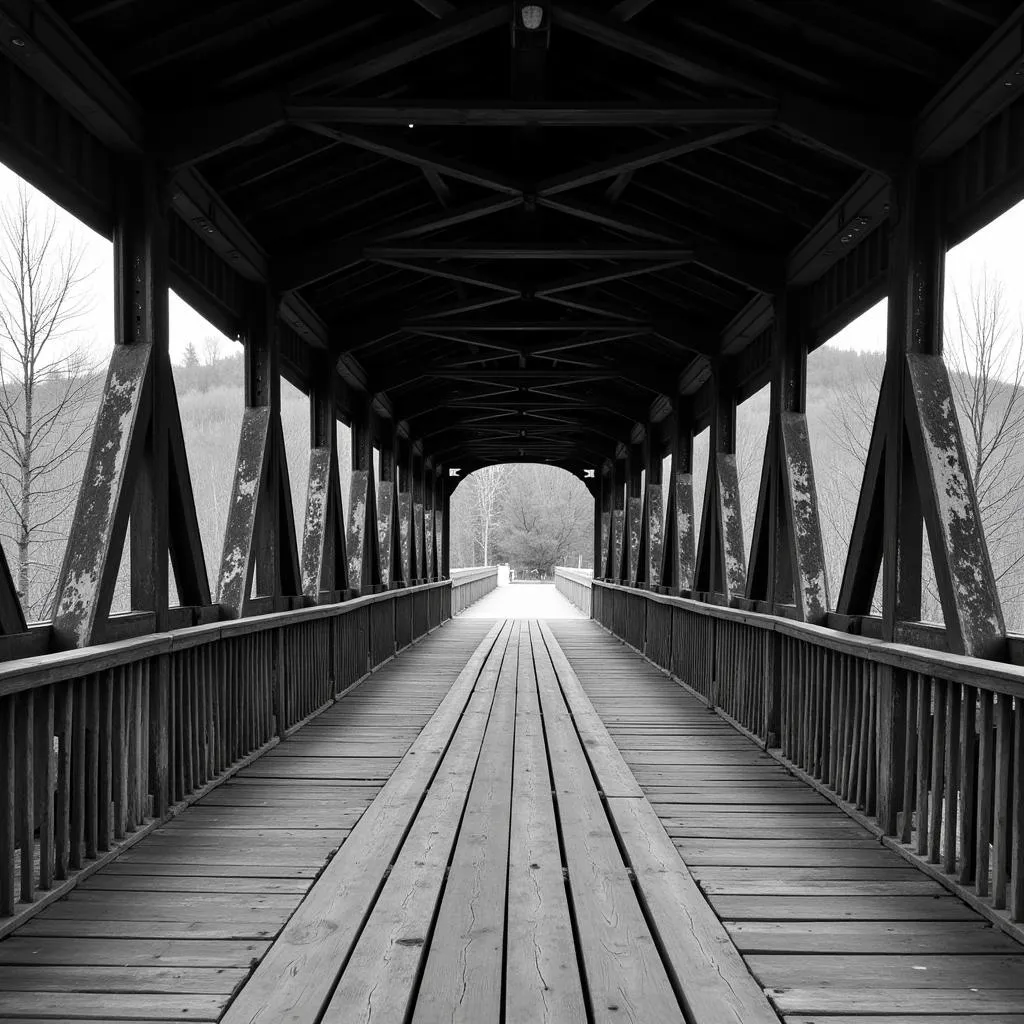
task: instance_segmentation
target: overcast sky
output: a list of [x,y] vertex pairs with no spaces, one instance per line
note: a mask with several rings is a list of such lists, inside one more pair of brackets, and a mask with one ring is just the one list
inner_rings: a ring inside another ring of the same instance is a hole
[[[949,252],[946,263],[946,293],[948,305],[954,289],[965,295],[973,279],[977,279],[986,271],[1004,284],[1009,310],[1024,320],[1024,275],[1020,253],[1024,240],[1024,203],[1021,203]],[[39,192],[31,190],[35,201],[41,210],[55,214],[59,231],[76,233],[85,248],[87,265],[91,267],[92,309],[81,321],[80,341],[87,343],[98,353],[109,351],[113,341],[113,290],[112,245],[108,240],[91,231]],[[170,300],[170,351],[173,362],[181,362],[188,342],[193,341],[202,356],[204,337],[217,336],[227,350],[231,342],[172,292]],[[846,327],[828,342],[829,346],[864,351],[885,351],[885,304],[884,300]],[[16,190],[20,178],[0,163],[0,198]]]

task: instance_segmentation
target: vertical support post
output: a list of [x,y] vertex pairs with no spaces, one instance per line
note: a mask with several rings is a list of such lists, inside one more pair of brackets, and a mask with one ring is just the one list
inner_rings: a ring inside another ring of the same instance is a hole
[[368,398],[363,395],[352,411],[351,435],[352,439],[352,471],[350,487],[349,516],[347,535],[350,586],[361,594],[369,594],[379,589],[381,581],[377,511],[373,461],[373,437],[371,409]]
[[441,569],[443,578],[451,579],[451,517],[450,513],[451,503],[452,480],[446,467],[442,475],[441,487],[443,515],[441,555],[442,561]]
[[920,495],[905,434],[906,406],[905,396],[906,358],[908,354],[940,355],[945,248],[941,236],[937,198],[932,183],[915,167],[894,180],[891,213],[893,228],[887,320],[886,378],[889,384],[887,408],[881,411],[886,418],[887,434],[884,469],[883,584],[883,640],[893,641],[898,621],[920,620],[923,520]]
[[695,573],[695,589],[720,595],[727,603],[734,597],[746,593],[746,561],[735,450],[736,410],[735,391],[728,368],[719,361],[713,368],[712,383],[712,417],[707,482]]
[[413,538],[413,509],[411,452],[408,441],[396,437],[396,458],[398,497],[398,521],[399,543],[402,565],[402,574],[406,583],[410,585],[416,580]]
[[626,459],[616,457],[613,462],[612,486],[611,555],[611,578],[614,582],[623,583],[628,577],[626,551],[626,485],[628,466]]
[[656,425],[648,424],[644,445],[644,455],[646,467],[646,483],[644,497],[643,528],[644,540],[642,547],[643,563],[640,569],[640,578],[652,588],[660,588],[663,559],[664,526],[663,472],[661,448],[657,440]]
[[398,497],[396,478],[396,450],[397,440],[393,431],[388,431],[380,438],[380,477],[377,496],[377,508],[380,550],[381,583],[387,588],[402,586],[405,582],[399,546]]
[[644,447],[643,443],[630,444],[628,464],[628,494],[626,510],[627,560],[628,571],[626,581],[627,585],[636,586],[639,581],[642,541],[643,515],[643,499]]
[[424,533],[424,464],[422,456],[412,452],[412,546],[414,565],[414,575],[417,583],[425,583],[427,578],[426,561],[426,549]]
[[603,505],[605,487],[604,476],[600,468],[595,471],[593,484],[590,489],[594,500],[593,539],[593,579],[600,579],[602,575],[602,553],[604,549],[604,528]]
[[307,600],[319,602],[326,593],[329,600],[335,600],[335,592],[347,590],[347,561],[344,531],[344,518],[337,458],[336,405],[331,376],[332,367],[326,359],[312,382],[310,394],[310,454],[302,553],[302,591]]
[[668,507],[664,532],[665,539],[662,582],[676,593],[690,592],[694,587],[695,545],[692,463],[693,443],[692,423],[677,396],[674,404],[671,470]]
[[435,474],[433,460],[427,457],[424,461],[424,495],[423,510],[424,520],[425,576],[428,581],[434,581],[436,577],[434,504],[435,482]]
[[168,605],[168,446],[165,395],[173,386],[169,353],[167,211],[169,200],[165,182],[149,167],[135,165],[119,186],[121,204],[114,235],[115,285],[115,345],[150,346],[153,402],[130,514],[130,587],[132,608],[154,612],[156,631],[166,628]]

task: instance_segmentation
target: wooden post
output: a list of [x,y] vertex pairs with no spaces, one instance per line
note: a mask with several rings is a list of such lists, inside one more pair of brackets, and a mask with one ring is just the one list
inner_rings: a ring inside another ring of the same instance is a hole
[[344,516],[337,451],[337,407],[331,383],[330,361],[325,359],[311,386],[310,399],[310,457],[302,547],[302,592],[308,601],[334,600],[348,588]]
[[396,439],[392,430],[382,434],[380,442],[380,477],[377,496],[377,507],[380,553],[381,581],[385,588],[403,586],[405,582],[399,541],[398,496],[396,477]]
[[735,390],[727,367],[718,361],[713,368],[712,417],[707,480],[696,562],[694,589],[719,595],[727,603],[734,597],[744,594],[746,589],[746,555],[743,534],[735,450],[736,406]]
[[655,424],[648,424],[643,448],[646,471],[646,483],[643,497],[641,566],[639,572],[639,579],[652,588],[660,588],[663,559],[664,535],[664,510],[662,453]]
[[664,528],[662,583],[674,593],[689,593],[693,588],[695,553],[692,465],[693,434],[691,421],[677,395],[674,405],[672,425],[672,453],[667,510]]
[[626,585],[637,586],[640,566],[644,498],[643,500],[644,444],[630,444],[629,452],[627,484],[628,492],[626,511]]
[[446,466],[441,478],[442,512],[443,517],[442,521],[441,566],[441,574],[444,579],[451,579],[451,520],[450,515],[452,480]]
[[613,464],[612,487],[611,550],[610,580],[621,583],[627,579],[626,562],[626,483],[628,468],[626,460],[616,457]]
[[352,411],[352,473],[350,487],[349,518],[346,538],[350,586],[361,594],[375,593],[381,584],[377,508],[373,461],[373,439],[371,409],[368,401],[364,396]]
[[428,581],[434,581],[436,577],[434,502],[435,486],[436,478],[432,459],[427,457],[424,461],[423,537],[425,552],[425,576]]
[[222,554],[217,599],[226,615],[239,616],[249,612],[252,576],[258,598],[270,598],[277,608],[283,599],[303,592],[280,412],[280,376],[276,297],[263,287],[253,286],[247,298],[245,328],[245,408],[243,416]]

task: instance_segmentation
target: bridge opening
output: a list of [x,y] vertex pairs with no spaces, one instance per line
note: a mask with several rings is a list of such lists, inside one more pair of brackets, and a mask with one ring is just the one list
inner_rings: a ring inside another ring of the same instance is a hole
[[497,566],[496,590],[463,614],[483,617],[578,617],[581,613],[556,591],[556,574],[568,572],[593,578],[595,499],[588,486],[595,479],[542,463],[519,462],[485,466],[459,478],[451,498],[452,571],[456,579],[463,572],[487,566]]

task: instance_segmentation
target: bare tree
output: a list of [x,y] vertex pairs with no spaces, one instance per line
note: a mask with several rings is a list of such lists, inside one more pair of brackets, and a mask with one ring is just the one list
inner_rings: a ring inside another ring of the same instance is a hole
[[1024,509],[1024,329],[1009,307],[1003,283],[984,268],[979,277],[971,279],[966,295],[955,289],[944,332],[944,349],[965,446],[995,574],[1009,626],[1019,626],[1024,595],[1024,544],[1020,529]]
[[211,367],[217,364],[220,359],[220,355],[221,345],[220,340],[215,336],[211,335],[205,337],[203,341],[203,348],[205,365]]
[[509,467],[503,464],[484,467],[472,474],[472,501],[470,514],[474,529],[476,543],[480,552],[482,565],[488,565],[491,552],[492,534],[497,522],[505,496]]
[[66,521],[78,492],[76,462],[87,450],[92,430],[99,379],[84,347],[74,344],[75,333],[89,306],[83,286],[89,274],[84,265],[85,248],[76,236],[58,231],[55,215],[41,212],[23,185],[0,209],[0,489],[10,509],[10,519],[3,524],[17,551],[16,579],[19,595],[28,618],[45,616],[49,611]]

